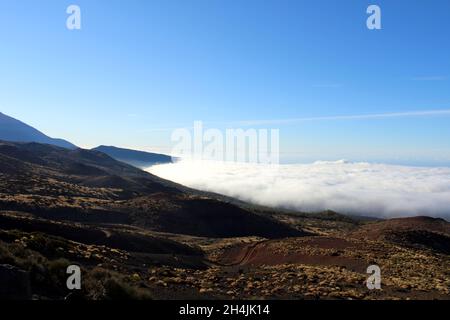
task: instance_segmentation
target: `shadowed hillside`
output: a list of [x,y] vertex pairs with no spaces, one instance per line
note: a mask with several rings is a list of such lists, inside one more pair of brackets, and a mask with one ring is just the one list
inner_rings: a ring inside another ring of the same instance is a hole
[[358,238],[364,238],[372,240],[382,240],[391,242],[406,246],[429,249],[446,254],[450,254],[450,223],[442,219],[427,217],[412,217],[408,218],[393,219],[380,222],[367,224],[351,234]]
[[301,235],[302,233],[284,224],[272,219],[204,195],[159,178],[136,168],[113,159],[102,152],[79,149],[69,150],[53,146],[34,143],[20,143],[0,142],[0,209],[28,212],[38,217],[86,222],[131,224],[158,231],[214,237],[250,236],[279,237]]
[[35,142],[54,145],[70,149],[78,148],[71,143],[62,139],[57,139],[51,138],[34,128],[20,121],[6,115],[0,112],[0,140],[12,141],[19,142]]
[[91,150],[102,152],[119,161],[121,161],[139,168],[147,168],[155,164],[172,163],[172,157],[166,155],[133,150],[121,148],[110,146],[100,146]]

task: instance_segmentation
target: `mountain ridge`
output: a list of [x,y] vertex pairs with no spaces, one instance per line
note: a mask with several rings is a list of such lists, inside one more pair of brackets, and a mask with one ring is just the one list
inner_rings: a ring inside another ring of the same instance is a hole
[[0,111],[0,140],[10,141],[17,142],[34,142],[54,145],[68,149],[76,149],[77,146],[63,139],[53,138],[46,135],[40,131],[29,125],[23,122],[5,114]]
[[172,163],[172,157],[167,155],[162,154],[143,151],[121,148],[113,146],[108,146],[102,145],[90,150],[98,151],[102,152],[117,160],[134,166],[142,169],[157,164]]

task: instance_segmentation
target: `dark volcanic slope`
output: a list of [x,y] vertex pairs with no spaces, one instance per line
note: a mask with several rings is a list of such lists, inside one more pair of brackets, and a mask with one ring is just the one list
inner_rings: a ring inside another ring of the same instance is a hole
[[354,237],[375,240],[388,241],[407,246],[426,248],[446,254],[450,254],[450,223],[442,219],[427,217],[412,217],[408,218],[393,219],[364,225],[351,234]]
[[70,149],[74,149],[78,147],[69,142],[61,139],[57,139],[51,138],[34,128],[20,121],[6,115],[0,112],[0,140],[12,141],[21,142],[35,142],[54,145]]
[[69,220],[83,222],[131,224],[158,231],[212,237],[257,236],[272,238],[303,235],[303,233],[265,216],[209,196],[188,189],[157,177],[126,164],[115,160],[101,152],[81,149],[71,150],[43,144],[0,142],[0,210],[28,212],[42,218],[57,220]]
[[306,232],[300,232],[282,223],[251,212],[232,204],[223,202],[219,200],[193,195],[179,195],[167,197],[165,194],[156,194],[151,196],[135,198],[125,203],[134,220],[138,222],[139,224],[158,231],[164,231],[169,230],[174,233],[216,238],[237,237],[242,237],[250,235],[271,238],[281,238],[285,237],[306,235]]
[[86,244],[103,245],[113,248],[134,252],[162,254],[201,255],[201,251],[176,242],[158,237],[154,237],[136,232],[123,231],[105,227],[101,228],[87,225],[59,222],[24,216],[19,212],[9,212],[5,213],[0,213],[0,224],[2,230],[20,230],[26,232],[39,232],[47,235],[64,238],[64,239]]
[[121,148],[110,146],[100,146],[91,150],[102,152],[117,160],[121,161],[139,168],[145,168],[155,164],[170,163],[172,162],[172,157],[166,155],[133,150]]

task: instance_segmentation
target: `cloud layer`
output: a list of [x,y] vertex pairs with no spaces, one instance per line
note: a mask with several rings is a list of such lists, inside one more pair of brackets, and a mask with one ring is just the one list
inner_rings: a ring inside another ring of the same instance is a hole
[[345,161],[327,162],[316,162],[312,164],[303,164],[272,166],[249,164],[223,163],[206,161],[190,161],[184,160],[176,163],[153,166],[146,171],[164,178],[197,189],[219,193],[262,205],[295,209],[303,211],[317,211],[329,209],[344,213],[384,217],[393,217],[423,215],[450,218],[450,168],[426,168],[363,163],[350,163]]

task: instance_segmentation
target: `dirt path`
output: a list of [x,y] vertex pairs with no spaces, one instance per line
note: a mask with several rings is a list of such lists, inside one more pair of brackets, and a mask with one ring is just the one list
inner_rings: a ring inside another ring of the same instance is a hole
[[[257,251],[256,249],[263,244],[270,242],[270,240],[262,240],[264,241],[257,242],[250,244],[242,245],[230,248],[231,249],[226,250],[225,256],[225,262],[221,262],[220,265],[224,266],[228,266],[230,267],[235,266],[246,265],[250,260],[250,259]],[[224,257],[221,257],[222,260]],[[230,259],[230,261],[226,260]]]

